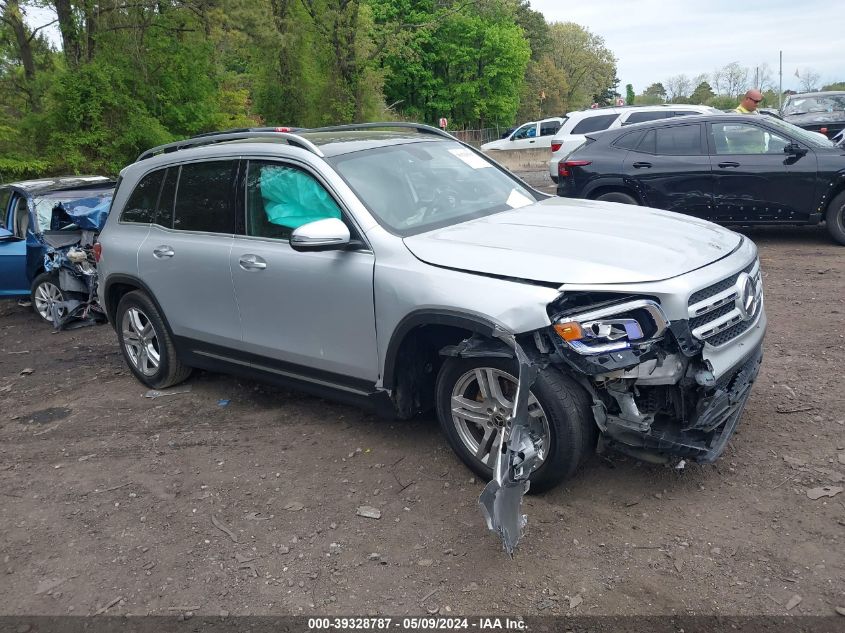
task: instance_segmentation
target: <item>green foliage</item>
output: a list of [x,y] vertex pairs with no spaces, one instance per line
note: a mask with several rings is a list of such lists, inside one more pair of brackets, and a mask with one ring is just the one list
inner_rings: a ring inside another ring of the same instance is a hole
[[836,82],[822,86],[821,91],[845,91],[845,81],[839,81],[841,82]]
[[736,98],[726,95],[716,95],[707,101],[706,105],[713,107],[720,110],[730,110],[736,108],[739,102]]
[[433,123],[442,115],[450,119],[450,127],[485,127],[557,115],[615,96],[615,59],[600,37],[573,23],[549,24],[528,0],[203,0],[143,0],[128,3],[117,0],[26,0],[58,11],[63,50],[55,50],[43,36],[18,19],[27,4],[8,0],[0,8],[0,97],[0,178],[16,178],[63,172],[97,172],[113,175],[151,146],[211,130],[269,124],[311,127],[352,121],[410,119]]
[[716,96],[709,83],[705,81],[703,81],[695,88],[689,98],[689,103],[697,105],[703,105],[708,103]]
[[636,96],[634,90],[633,85],[629,83],[630,84],[626,84],[626,105],[634,105],[636,100]]
[[581,26],[573,23],[553,23],[550,27],[550,34],[552,42],[550,54],[555,64],[563,73],[567,80],[567,88],[564,96],[567,111],[587,107],[592,103],[595,95],[606,95],[609,91],[613,91],[618,82],[616,78],[616,59],[610,50],[606,47],[603,39]]

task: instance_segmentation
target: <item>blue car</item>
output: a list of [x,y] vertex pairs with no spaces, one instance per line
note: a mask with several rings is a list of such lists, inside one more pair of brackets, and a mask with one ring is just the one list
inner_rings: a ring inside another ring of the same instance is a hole
[[45,320],[51,323],[77,305],[67,303],[72,293],[79,300],[84,284],[76,283],[74,272],[93,269],[84,262],[78,270],[65,256],[70,248],[85,254],[90,251],[94,238],[105,222],[115,185],[112,180],[102,176],[48,178],[0,185],[0,297],[31,297],[33,308]]

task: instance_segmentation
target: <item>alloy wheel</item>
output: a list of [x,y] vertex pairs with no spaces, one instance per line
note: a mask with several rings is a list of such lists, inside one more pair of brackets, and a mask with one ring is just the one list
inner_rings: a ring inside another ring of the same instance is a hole
[[136,307],[130,307],[123,315],[121,328],[124,345],[128,357],[134,368],[146,376],[154,376],[159,368],[161,360],[158,336],[149,318],[143,311]]
[[[39,284],[34,293],[35,308],[39,315],[47,321],[52,323],[53,319],[52,304],[59,303],[64,301],[64,297],[60,288],[48,280]],[[65,315],[65,308],[60,308],[58,313],[60,317]]]
[[[451,393],[451,407],[452,421],[461,441],[469,452],[479,461],[488,467],[493,468],[500,432],[512,412],[518,379],[506,372],[493,367],[480,367],[466,372],[456,382]],[[550,439],[549,423],[545,412],[532,392],[528,400],[528,409],[530,424],[530,433],[540,449],[540,455],[535,468],[539,467],[546,457]]]

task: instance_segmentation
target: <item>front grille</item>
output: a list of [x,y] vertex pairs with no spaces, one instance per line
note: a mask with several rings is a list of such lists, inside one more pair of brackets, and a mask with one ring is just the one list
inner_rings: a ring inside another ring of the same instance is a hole
[[744,269],[723,280],[696,292],[689,298],[689,305],[693,305],[697,303],[713,296],[729,288],[735,284],[740,272],[745,272],[750,274],[756,263],[755,260]]
[[[762,306],[761,274],[759,268],[759,262],[756,260],[742,270],[709,286],[695,292],[690,298],[688,304],[689,327],[695,337],[714,346],[724,345],[748,330],[756,321]],[[757,291],[757,301],[753,313],[747,318],[737,301],[739,292],[736,286],[739,275],[744,272],[750,275]]]

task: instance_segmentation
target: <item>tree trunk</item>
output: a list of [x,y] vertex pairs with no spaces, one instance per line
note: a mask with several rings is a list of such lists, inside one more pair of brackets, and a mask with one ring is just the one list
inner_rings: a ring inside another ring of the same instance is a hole
[[8,0],[5,4],[3,14],[3,20],[9,24],[13,30],[18,48],[18,53],[24,69],[25,78],[30,81],[35,77],[35,67],[34,60],[30,38],[23,20],[22,14],[17,0]]
[[55,4],[56,12],[58,17],[64,53],[70,67],[75,68],[79,65],[81,51],[79,33],[70,0],[55,0]]

